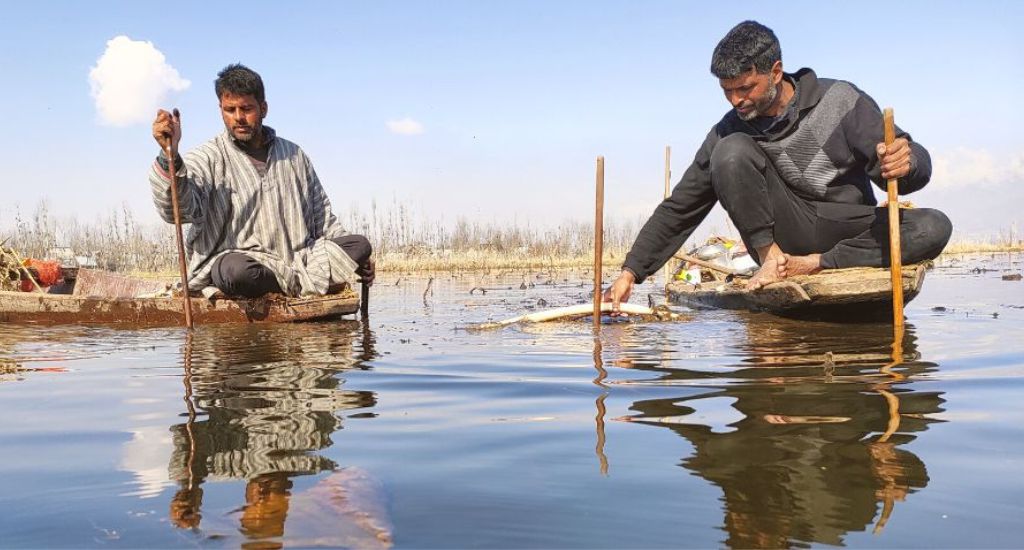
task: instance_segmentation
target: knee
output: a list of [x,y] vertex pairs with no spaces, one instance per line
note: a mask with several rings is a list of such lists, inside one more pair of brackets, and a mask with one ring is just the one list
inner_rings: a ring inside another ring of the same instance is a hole
[[352,242],[350,252],[350,256],[361,266],[368,262],[372,254],[373,250],[372,245],[364,235],[352,235]]
[[952,232],[952,224],[949,218],[943,212],[933,209],[917,209],[917,213],[915,241],[922,244],[923,259],[933,259],[941,253],[950,239]]
[[[211,272],[212,283],[225,294],[252,297],[259,296],[271,291],[275,291],[276,281],[264,266],[255,260],[241,253],[229,253],[220,257],[215,263]],[[273,279],[273,284],[267,284],[269,279]]]
[[713,178],[717,171],[719,175],[732,172],[738,168],[755,162],[760,153],[760,148],[750,136],[740,133],[735,133],[722,138],[715,146],[711,155],[711,170]]

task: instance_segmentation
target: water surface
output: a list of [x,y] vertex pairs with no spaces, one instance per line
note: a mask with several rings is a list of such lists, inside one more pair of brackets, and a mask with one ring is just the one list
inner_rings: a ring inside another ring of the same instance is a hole
[[[1024,535],[1024,343],[1024,283],[1000,280],[1003,274],[1022,271],[1019,255],[944,258],[928,275],[923,293],[909,305],[901,352],[893,356],[890,324],[791,321],[765,314],[700,311],[677,323],[606,322],[596,338],[588,321],[522,326],[487,332],[462,331],[468,324],[587,300],[588,273],[498,272],[436,276],[426,296],[427,278],[385,273],[373,291],[371,320],[285,326],[204,326],[189,336],[181,329],[124,330],[101,327],[0,326],[0,399],[7,417],[0,425],[1,529],[5,547],[264,547],[328,545],[365,548],[410,547],[766,547],[824,545],[867,547],[1014,547]],[[639,286],[634,302],[659,294],[660,281]]]

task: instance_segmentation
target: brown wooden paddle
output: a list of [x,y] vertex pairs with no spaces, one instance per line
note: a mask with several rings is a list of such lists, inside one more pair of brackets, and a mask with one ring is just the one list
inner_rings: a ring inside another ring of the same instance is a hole
[[[175,153],[172,149],[172,137],[167,135],[166,150],[170,175],[172,204],[176,235],[176,241],[183,296],[183,305],[185,320],[185,325],[190,331],[193,327],[191,304],[189,294],[187,272],[183,242],[183,238],[177,186],[175,159]],[[176,107],[173,111],[173,117],[176,122],[180,120],[180,113]]]
[[[890,253],[894,327],[902,328],[904,324],[901,251],[898,191],[898,183],[896,178],[889,178],[887,182]],[[883,115],[884,131],[884,140],[886,147],[890,146],[895,139],[894,116],[892,108],[886,108]]]

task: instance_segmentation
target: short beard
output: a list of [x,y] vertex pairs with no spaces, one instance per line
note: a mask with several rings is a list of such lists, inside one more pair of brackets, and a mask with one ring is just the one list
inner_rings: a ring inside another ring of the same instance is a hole
[[256,147],[262,142],[262,123],[252,126],[252,132],[250,135],[243,137],[239,137],[235,135],[234,131],[231,131],[231,134],[234,139],[247,147]]
[[764,116],[764,112],[770,109],[775,102],[779,94],[779,85],[772,85],[760,105],[755,103],[754,108],[748,113],[744,114],[737,111],[737,114],[742,121],[749,121],[760,116]]

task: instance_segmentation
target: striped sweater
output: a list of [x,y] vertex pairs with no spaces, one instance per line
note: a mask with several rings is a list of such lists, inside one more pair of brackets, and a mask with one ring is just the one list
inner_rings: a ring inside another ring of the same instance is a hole
[[[733,133],[747,133],[762,147],[783,180],[798,196],[813,201],[872,205],[876,204],[871,182],[885,190],[875,145],[883,141],[882,113],[872,98],[848,82],[830,79],[819,79],[810,68],[786,76],[797,88],[795,108],[787,110],[786,120],[773,126],[767,133],[762,133],[731,110],[710,130],[692,162],[669,197],[660,204],[641,230],[623,265],[641,282],[659,269],[684,243],[717,202],[712,183],[710,166],[712,151],[721,139]],[[931,175],[931,162],[927,151],[904,131],[896,127],[896,136],[909,140],[912,154],[910,174],[898,180],[899,194],[906,194],[924,187]]]
[[[356,264],[339,246],[329,240],[346,234],[331,211],[330,204],[310,160],[296,144],[276,136],[274,129],[263,127],[270,145],[265,174],[261,174],[247,155],[235,145],[227,130],[184,155],[184,166],[176,166],[181,223],[189,224],[185,244],[189,268],[189,289],[207,291],[212,284],[211,271],[215,260],[228,252],[242,252],[252,257],[273,271],[282,290],[291,295],[325,294],[331,284],[356,281]],[[154,202],[162,219],[174,224],[169,175],[164,158],[158,158],[151,167],[149,178]]]

